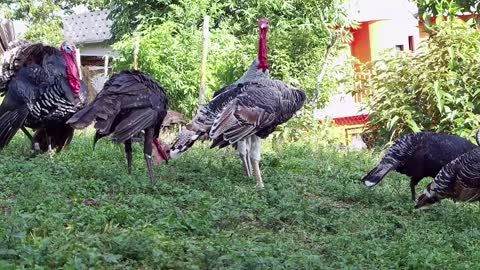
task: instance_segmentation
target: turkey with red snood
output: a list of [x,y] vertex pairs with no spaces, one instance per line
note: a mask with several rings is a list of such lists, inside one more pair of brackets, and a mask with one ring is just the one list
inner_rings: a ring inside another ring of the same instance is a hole
[[274,131],[277,126],[289,120],[296,112],[302,108],[306,98],[304,91],[295,89],[278,80],[270,80],[269,76],[267,56],[267,34],[269,27],[269,19],[260,19],[258,23],[260,35],[257,59],[252,64],[247,72],[236,82],[217,91],[212,99],[194,118],[179,135],[171,147],[170,152],[171,158],[175,158],[188,149],[201,137],[208,136],[213,142],[211,147],[225,147],[232,144],[239,153],[247,176],[255,176],[257,182],[256,186],[259,190],[264,187],[259,164],[261,157],[261,139],[266,137]]
[[[59,151],[71,141],[75,130],[65,123],[73,114],[86,105],[87,101],[87,88],[79,78],[79,72],[76,59],[76,50],[74,44],[67,42],[63,42],[59,49],[39,43],[34,44],[26,43],[21,43],[3,64],[0,79],[0,92],[5,96],[0,107],[0,149],[5,148],[20,128],[31,140],[34,147],[45,151],[55,148]],[[37,130],[32,137],[25,127]]]

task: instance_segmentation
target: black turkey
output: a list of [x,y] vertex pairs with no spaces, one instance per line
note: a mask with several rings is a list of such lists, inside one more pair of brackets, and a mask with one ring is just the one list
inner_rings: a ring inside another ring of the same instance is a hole
[[[259,29],[259,45],[257,59],[255,59],[249,68],[241,78],[232,84],[221,89],[215,92],[212,100],[204,107],[200,110],[190,123],[186,125],[172,145],[170,154],[172,158],[176,158],[191,147],[197,140],[208,136],[211,127],[215,118],[230,101],[246,89],[242,87],[238,87],[240,83],[251,82],[269,78],[269,74],[267,58],[267,35],[269,27],[269,23],[268,19],[260,19],[258,23]],[[249,156],[250,142],[247,140],[234,144],[234,146],[239,152],[245,171],[248,176],[252,175]]]
[[394,170],[411,178],[410,183],[411,197],[414,201],[416,196],[415,187],[424,177],[435,177],[444,165],[461,155],[473,149],[477,146],[466,139],[457,136],[431,132],[419,132],[405,135],[400,138],[389,148],[379,164],[368,173],[362,180],[364,184],[370,187],[374,186],[381,182],[390,171]]
[[[79,73],[76,58],[75,46],[65,41],[59,49],[38,43],[37,44],[21,43],[3,65],[0,81],[0,91],[5,95],[0,108],[0,149],[4,148],[11,140],[17,131],[21,129],[37,147],[43,150],[55,148],[59,151],[70,142],[73,136],[73,129],[65,123],[71,116],[85,105],[87,101],[87,88],[79,79]],[[29,127],[36,130],[33,138],[24,127]]]
[[167,114],[168,99],[164,90],[157,82],[148,76],[138,71],[123,71],[112,76],[105,84],[102,90],[97,96],[92,103],[76,113],[76,114],[66,122],[76,129],[83,129],[95,121],[95,126],[96,132],[94,140],[94,144],[101,138],[110,135],[115,143],[124,143],[125,148],[128,170],[131,174],[132,158],[132,138],[137,134],[144,130],[144,155],[150,179],[153,185],[156,181],[152,167],[152,150],[158,162],[168,159],[168,152],[169,146],[165,144],[158,138],[161,126],[164,119]]
[[463,154],[444,166],[435,178],[432,183],[429,184],[417,200],[415,208],[418,209],[425,208],[440,201],[445,198],[450,198],[456,201],[471,202],[480,200],[480,149],[478,147],[468,152]]

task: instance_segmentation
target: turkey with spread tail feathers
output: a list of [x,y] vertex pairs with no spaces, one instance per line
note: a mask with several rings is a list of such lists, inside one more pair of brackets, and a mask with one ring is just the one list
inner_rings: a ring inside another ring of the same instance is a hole
[[477,146],[466,139],[457,136],[431,132],[419,132],[405,135],[401,137],[389,148],[379,164],[368,173],[362,180],[366,186],[372,187],[380,183],[389,172],[393,170],[410,177],[411,197],[414,201],[416,196],[415,187],[424,177],[435,177],[444,165],[461,155],[477,147]]
[[[76,60],[76,52],[74,44],[63,42],[59,49],[39,43],[33,44],[23,42],[18,44],[7,56],[3,65],[0,80],[0,92],[5,96],[0,107],[0,150],[8,144],[19,129],[25,133],[37,150],[51,150],[55,148],[59,151],[70,142],[73,136],[73,129],[64,122],[87,103],[87,88],[79,78],[79,72]],[[37,131],[32,137],[25,127],[29,127]]]
[[167,113],[168,99],[164,90],[157,82],[148,76],[138,71],[123,71],[112,76],[105,84],[102,90],[90,104],[78,112],[66,122],[76,129],[83,129],[95,121],[95,126],[96,132],[94,140],[94,145],[101,138],[110,135],[115,143],[124,143],[125,148],[128,170],[131,174],[132,158],[132,137],[144,130],[144,155],[150,179],[153,185],[156,181],[152,167],[152,151],[159,162],[168,159],[168,154],[169,146],[158,139],[159,134],[162,123]]
[[456,201],[471,202],[480,200],[480,147],[478,147],[458,157],[449,163],[445,165],[432,182],[426,187],[424,191],[419,197],[416,202],[415,209],[419,209],[426,208],[431,205],[437,203],[446,198],[450,198]]

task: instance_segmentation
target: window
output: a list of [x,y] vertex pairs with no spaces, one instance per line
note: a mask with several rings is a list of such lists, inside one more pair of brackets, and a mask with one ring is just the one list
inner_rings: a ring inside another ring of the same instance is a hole
[[404,51],[404,45],[395,45],[395,48],[400,51]]
[[414,41],[413,36],[408,36],[408,43],[409,49],[410,51],[414,51]]

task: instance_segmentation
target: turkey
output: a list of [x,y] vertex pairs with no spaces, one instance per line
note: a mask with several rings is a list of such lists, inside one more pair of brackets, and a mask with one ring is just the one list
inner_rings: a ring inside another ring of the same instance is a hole
[[[264,79],[237,85],[236,88],[241,93],[231,100],[215,118],[212,126],[209,132],[209,136],[213,141],[211,148],[216,147],[223,147],[237,143],[237,150],[245,157],[242,161],[247,170],[253,169],[253,173],[256,179],[256,188],[261,189],[264,187],[259,164],[261,157],[261,139],[265,138],[273,132],[277,126],[286,122],[298,111],[302,108],[306,99],[305,91],[291,88],[281,81]],[[245,152],[249,155],[243,155]]]
[[[36,147],[45,150],[55,148],[59,151],[70,142],[73,136],[73,129],[64,122],[87,103],[87,87],[80,81],[77,63],[75,46],[67,42],[63,42],[59,49],[41,44],[20,43],[3,66],[0,81],[0,91],[5,95],[0,108],[0,150],[8,144],[19,129],[23,131]],[[28,127],[37,130],[33,137],[24,127]]]
[[380,183],[383,179],[390,171],[394,170],[411,178],[410,183],[411,197],[414,201],[416,197],[415,186],[425,177],[435,177],[444,165],[461,155],[473,149],[477,146],[466,139],[457,136],[431,132],[419,132],[405,135],[400,138],[389,148],[379,164],[368,173],[362,180],[366,186],[372,187]]
[[445,198],[450,198],[456,201],[470,202],[480,200],[480,148],[476,148],[463,154],[444,166],[438,174],[419,197],[414,208],[419,209],[426,208],[431,205],[439,202]]
[[[170,153],[171,158],[176,158],[187,150],[199,139],[206,137],[208,138],[209,132],[215,118],[230,101],[246,89],[242,87],[237,87],[242,83],[255,81],[268,78],[269,74],[267,58],[267,35],[269,27],[269,23],[268,19],[261,19],[258,21],[259,31],[259,45],[257,59],[254,60],[243,76],[231,85],[226,86],[214,93],[213,99],[204,107],[203,107],[193,119],[192,122],[186,125],[172,145]],[[246,140],[233,145],[239,151],[246,174],[251,177],[251,170],[247,165],[251,162],[247,158],[249,149],[246,145],[250,142]]]
[[138,71],[123,71],[112,76],[105,84],[103,89],[91,103],[71,117],[66,123],[77,129],[83,129],[95,121],[95,126],[96,132],[94,140],[94,145],[101,138],[110,135],[115,143],[124,143],[127,162],[128,173],[131,174],[132,158],[132,137],[144,130],[144,155],[150,179],[153,185],[156,181],[152,167],[152,150],[158,162],[168,159],[168,154],[169,146],[158,139],[159,134],[162,123],[167,113],[168,100],[164,89],[154,80],[148,76]]

